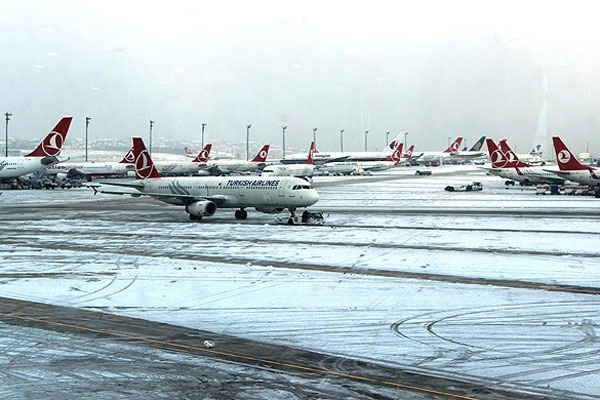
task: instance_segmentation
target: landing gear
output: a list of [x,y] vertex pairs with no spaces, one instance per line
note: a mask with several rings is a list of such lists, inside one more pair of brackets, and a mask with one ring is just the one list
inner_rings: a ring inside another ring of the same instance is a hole
[[235,218],[238,220],[243,220],[247,219],[247,211],[243,210],[236,210],[235,213]]
[[192,221],[200,221],[202,220],[202,216],[198,216],[191,214],[189,214],[189,219]]
[[290,214],[290,216],[287,222],[287,225],[294,225],[295,215],[295,208],[289,208]]

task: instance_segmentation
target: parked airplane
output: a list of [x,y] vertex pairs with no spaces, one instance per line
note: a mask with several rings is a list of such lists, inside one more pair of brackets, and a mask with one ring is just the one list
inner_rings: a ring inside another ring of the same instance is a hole
[[[357,174],[361,174],[365,172],[379,171],[389,169],[397,166],[402,163],[404,155],[402,154],[403,146],[403,142],[396,142],[396,146],[392,154],[389,155],[386,159],[379,161],[354,161],[326,163],[318,167],[319,171],[326,172],[330,174],[348,174],[352,173]],[[404,158],[405,163],[410,157],[408,158]]]
[[134,171],[133,160],[133,155],[131,149],[120,162],[64,162],[47,167],[44,171],[44,175],[54,176],[60,180],[69,177],[81,177],[85,178],[89,181],[94,177],[126,176],[129,171]]
[[443,161],[451,158],[453,153],[457,153],[463,140],[463,137],[457,137],[445,150],[441,152],[431,151],[424,151],[418,159],[418,163],[424,163],[438,161],[443,162]]
[[483,136],[467,151],[465,146],[465,149],[461,151],[457,151],[450,154],[452,158],[461,159],[469,159],[482,158],[486,157],[486,152],[481,150],[483,144],[486,138],[487,137]]
[[[161,176],[199,175],[212,175],[211,166],[208,165],[208,160],[211,150],[212,144],[206,144],[202,151],[198,154],[194,160],[190,161],[160,161],[154,163],[158,171]],[[216,170],[215,174],[219,172]]]
[[104,182],[110,185],[134,188],[140,193],[129,193],[105,190],[100,187],[92,186],[95,193],[121,194],[128,194],[135,197],[142,196],[149,196],[166,203],[183,206],[189,215],[190,220],[200,221],[204,216],[212,216],[218,208],[236,208],[235,218],[241,220],[248,218],[246,208],[254,207],[258,211],[266,213],[278,213],[287,208],[293,216],[296,208],[307,207],[316,203],[319,198],[318,193],[306,181],[299,178],[291,177],[267,178],[259,176],[231,177],[192,177],[170,178],[160,177],[141,138],[137,137],[133,139],[133,152],[135,159],[135,166],[136,180],[128,182]]
[[[313,164],[317,166],[327,163],[349,161],[353,161],[357,162],[364,161],[382,161],[388,158],[397,146],[398,141],[395,139],[380,152],[319,152],[315,149],[313,156]],[[307,160],[306,156],[299,154],[294,154],[279,161],[284,164],[305,164]]]
[[207,163],[213,174],[218,175],[222,175],[236,173],[255,172],[263,170],[269,163],[266,162],[270,145],[267,144],[263,146],[253,159],[249,161],[245,160],[214,160]]
[[509,180],[518,182],[524,185],[540,184],[545,183],[553,183],[562,184],[565,180],[551,171],[544,170],[542,167],[533,167],[528,164],[521,161],[504,140],[500,141],[500,148],[491,139],[487,138],[486,142],[488,149],[490,159],[492,164],[492,168],[483,168],[491,173]]
[[0,157],[0,180],[10,179],[31,173],[40,171],[61,161],[56,157],[60,154],[62,146],[67,136],[72,119],[72,117],[63,117],[57,124],[36,148],[35,150],[24,156]]
[[577,159],[560,138],[556,136],[552,138],[559,170],[554,172],[564,178],[574,182],[592,186],[600,186],[600,171],[596,168],[585,165],[578,161]]
[[310,145],[307,158],[304,164],[275,164],[265,167],[262,171],[261,176],[291,176],[303,178],[312,177],[315,173],[314,157],[315,145],[313,140]]

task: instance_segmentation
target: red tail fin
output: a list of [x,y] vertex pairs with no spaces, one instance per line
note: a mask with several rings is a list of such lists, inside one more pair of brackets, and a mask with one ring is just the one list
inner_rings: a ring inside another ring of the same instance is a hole
[[119,163],[128,164],[132,164],[135,162],[135,158],[133,152],[133,148],[129,150],[124,157]]
[[190,149],[186,146],[185,145],[184,150],[186,154],[186,155],[191,156],[193,154]]
[[316,150],[316,147],[314,141],[311,141],[311,142],[307,159],[306,164],[312,165],[314,162],[314,154]]
[[558,166],[560,170],[591,170],[588,166],[581,164],[560,138],[555,136],[556,137],[552,137]]
[[267,158],[270,145],[266,144],[268,145],[264,145],[263,147],[252,160],[252,162],[257,162],[261,163],[265,162]]
[[508,159],[497,146],[493,140],[489,138],[486,138],[486,142],[490,160],[493,168],[505,168],[509,166]]
[[411,145],[408,149],[406,153],[401,157],[405,158],[409,158],[408,159],[412,157],[412,154],[414,149],[414,145]]
[[56,156],[60,154],[62,146],[66,138],[73,117],[63,117],[52,130],[47,135],[42,142],[38,145],[34,151],[26,155],[28,157],[37,157]]
[[463,137],[457,137],[448,147],[447,149],[442,152],[447,153],[453,153],[459,151],[461,143],[462,143],[463,139]]
[[133,137],[133,153],[135,160],[135,171],[137,179],[156,178],[160,177],[145,146],[142,138],[138,137]]
[[206,163],[208,160],[209,155],[211,150],[212,144],[206,144],[204,148],[193,161],[193,162]]
[[507,139],[504,139],[499,142],[499,146],[500,150],[504,155],[507,159],[510,167],[527,167],[530,166],[526,163],[522,162],[510,147],[507,143]]
[[391,161],[396,162],[400,161],[402,154],[403,147],[403,143],[401,142],[397,142],[397,144],[393,152],[385,161]]

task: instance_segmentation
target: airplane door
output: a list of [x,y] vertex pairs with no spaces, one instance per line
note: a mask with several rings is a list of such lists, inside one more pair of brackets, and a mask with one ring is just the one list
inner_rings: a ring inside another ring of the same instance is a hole
[[24,164],[23,160],[17,160],[17,169],[22,169],[24,168]]
[[280,182],[278,188],[278,197],[280,198],[284,198],[285,196],[285,188],[286,184],[284,182]]

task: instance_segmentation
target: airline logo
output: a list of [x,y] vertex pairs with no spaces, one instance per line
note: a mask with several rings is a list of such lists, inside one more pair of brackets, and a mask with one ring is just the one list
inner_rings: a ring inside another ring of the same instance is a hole
[[560,163],[565,164],[569,162],[571,158],[571,157],[570,153],[566,150],[562,150],[557,154],[557,158]]
[[1,161],[0,164],[0,171],[2,171],[8,164],[9,163],[5,161]]
[[135,157],[133,151],[134,150],[129,150],[127,154],[125,155],[124,160],[126,162],[130,163],[134,163],[135,159]]
[[59,155],[64,141],[63,135],[60,133],[55,131],[51,131],[46,137],[42,143],[41,148],[44,153],[48,156],[55,156]]
[[135,162],[136,172],[138,176],[142,179],[150,177],[152,173],[153,166],[150,162],[150,157],[147,150],[145,148],[138,156]]
[[202,150],[200,153],[200,158],[203,159],[207,159],[208,155],[208,152],[206,150]]
[[267,152],[265,150],[261,150],[259,154],[260,158],[265,159],[266,159],[267,155]]
[[451,144],[450,149],[453,152],[455,152],[459,150],[460,145],[459,141],[456,141]]
[[504,157],[504,156],[500,150],[496,149],[491,153],[492,164],[497,166],[497,168],[504,168],[508,163],[508,159]]

